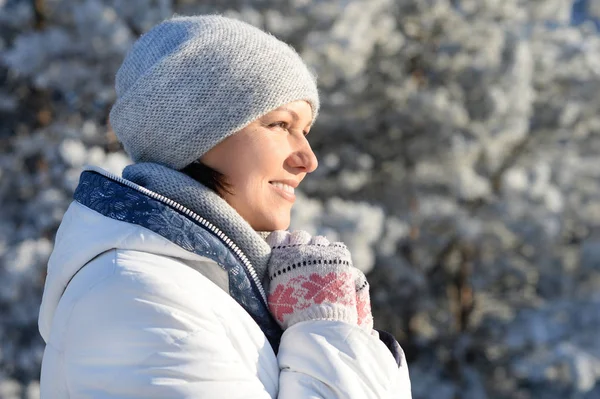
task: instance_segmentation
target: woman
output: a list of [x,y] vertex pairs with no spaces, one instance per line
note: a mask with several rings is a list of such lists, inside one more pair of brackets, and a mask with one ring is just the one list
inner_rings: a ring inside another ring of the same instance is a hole
[[275,38],[245,23],[218,16],[176,17],[158,25],[136,42],[116,76],[117,99],[110,116],[115,133],[134,162],[119,178],[92,166],[83,172],[73,202],[64,216],[50,261],[39,321],[40,331],[47,344],[42,365],[41,386],[42,398],[368,398],[410,398],[410,382],[401,349],[390,335],[373,331],[366,278],[353,266],[346,246],[301,232],[287,233],[295,188],[318,164],[306,137],[318,113],[319,101],[314,78],[294,50]]

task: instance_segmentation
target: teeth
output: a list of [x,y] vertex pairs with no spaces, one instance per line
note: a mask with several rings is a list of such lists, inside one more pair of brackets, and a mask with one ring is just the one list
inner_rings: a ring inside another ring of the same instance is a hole
[[289,193],[294,194],[294,189],[292,186],[278,182],[272,182],[271,184]]

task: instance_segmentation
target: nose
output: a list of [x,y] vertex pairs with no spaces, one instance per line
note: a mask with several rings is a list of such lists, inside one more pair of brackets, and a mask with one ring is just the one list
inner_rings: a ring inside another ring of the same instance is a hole
[[318,166],[318,162],[317,158],[312,149],[306,137],[302,136],[301,141],[298,146],[294,150],[287,160],[287,164],[291,167],[296,169],[300,169],[306,173],[310,173],[314,171]]

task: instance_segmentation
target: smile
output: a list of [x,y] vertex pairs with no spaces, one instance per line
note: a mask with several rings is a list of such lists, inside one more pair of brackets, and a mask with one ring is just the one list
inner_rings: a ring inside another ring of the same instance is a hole
[[295,200],[295,191],[294,187],[290,186],[290,185],[279,182],[270,182],[270,183],[280,195],[289,201],[294,202]]

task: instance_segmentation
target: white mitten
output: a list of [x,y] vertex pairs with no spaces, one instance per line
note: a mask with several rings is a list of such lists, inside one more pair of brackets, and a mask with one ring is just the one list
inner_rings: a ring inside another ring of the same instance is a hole
[[319,236],[312,237],[307,232],[301,231],[290,232],[284,231],[276,231],[267,236],[267,241],[273,249],[269,263],[269,287],[268,302],[271,312],[280,325],[285,329],[297,322],[322,319],[343,321],[347,323],[359,325],[369,332],[372,330],[373,323],[370,310],[369,285],[363,273],[353,267],[349,251],[343,243],[330,243],[325,237]]

